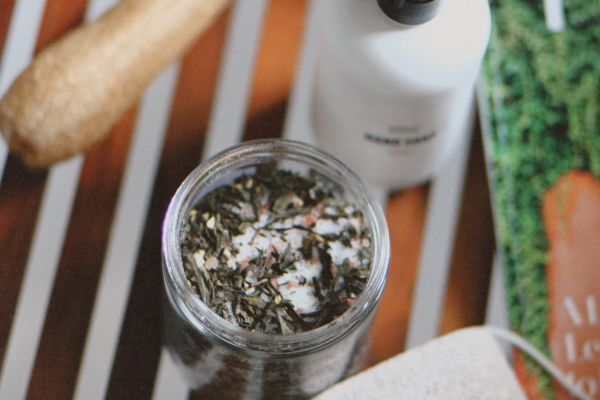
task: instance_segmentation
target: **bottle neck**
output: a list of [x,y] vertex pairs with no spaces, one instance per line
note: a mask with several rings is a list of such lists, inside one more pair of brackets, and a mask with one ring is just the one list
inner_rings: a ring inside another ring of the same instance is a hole
[[437,14],[442,0],[378,0],[378,3],[382,11],[390,18],[400,23],[408,25],[418,25],[426,22],[434,18]]

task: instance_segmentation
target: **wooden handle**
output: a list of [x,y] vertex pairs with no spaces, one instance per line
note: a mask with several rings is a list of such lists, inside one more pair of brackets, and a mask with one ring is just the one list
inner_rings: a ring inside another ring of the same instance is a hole
[[34,167],[44,167],[80,152],[104,138],[110,129],[138,98],[146,86],[168,65],[183,53],[200,33],[204,31],[226,5],[229,0],[123,0],[97,21],[77,28],[42,51],[14,83],[0,103],[0,130],[8,142],[11,149],[22,157],[27,165]]

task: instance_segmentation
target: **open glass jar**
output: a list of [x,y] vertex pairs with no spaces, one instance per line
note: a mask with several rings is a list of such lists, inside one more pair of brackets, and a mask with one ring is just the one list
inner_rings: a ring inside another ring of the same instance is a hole
[[[298,142],[283,140],[261,140],[246,143],[230,148],[197,167],[182,184],[173,198],[167,212],[163,228],[162,255],[166,295],[164,318],[166,346],[191,387],[203,398],[234,399],[288,398],[298,399],[311,397],[345,377],[357,371],[363,362],[368,348],[367,339],[375,312],[385,285],[389,261],[389,235],[382,209],[367,195],[367,190],[354,173],[339,161],[311,146]],[[288,335],[259,333],[239,327],[221,317],[205,305],[187,282],[183,266],[181,243],[182,229],[194,205],[201,199],[216,188],[230,183],[241,175],[255,173],[259,165],[276,164],[276,168],[293,171],[301,175],[315,174],[337,188],[338,193],[361,211],[371,236],[370,251],[370,272],[365,288],[353,304],[341,315],[329,323],[314,329]]]

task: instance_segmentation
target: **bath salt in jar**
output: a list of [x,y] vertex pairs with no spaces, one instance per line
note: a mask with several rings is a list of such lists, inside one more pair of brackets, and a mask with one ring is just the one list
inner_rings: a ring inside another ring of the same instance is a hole
[[180,186],[167,211],[163,229],[163,273],[167,298],[164,311],[165,345],[186,380],[201,398],[237,399],[260,398],[295,399],[309,398],[358,370],[364,361],[368,348],[368,334],[385,285],[389,261],[389,235],[382,210],[367,194],[367,190],[354,173],[339,161],[309,145],[285,140],[260,140],[232,147],[197,167]]

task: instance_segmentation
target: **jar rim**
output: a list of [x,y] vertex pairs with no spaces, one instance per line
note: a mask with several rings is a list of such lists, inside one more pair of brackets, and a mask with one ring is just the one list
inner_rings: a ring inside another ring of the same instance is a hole
[[[273,356],[293,353],[314,351],[346,336],[376,307],[382,295],[388,273],[390,250],[389,235],[385,218],[381,207],[369,196],[367,188],[353,171],[332,156],[306,143],[285,139],[263,139],[244,142],[222,151],[196,167],[181,184],[170,203],[163,223],[162,238],[163,276],[168,297],[180,313],[197,329],[201,330],[242,351],[253,351]],[[227,173],[228,169],[246,164],[251,167],[253,161],[271,161],[275,158],[282,160],[292,160],[326,168],[325,175],[332,172],[343,180],[344,190],[351,190],[358,199],[372,236],[372,255],[369,278],[363,291],[351,307],[331,322],[311,330],[285,335],[256,332],[237,326],[221,317],[205,304],[189,285],[185,276],[180,241],[180,227],[197,199],[198,188],[216,182]]]

